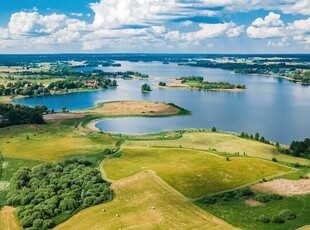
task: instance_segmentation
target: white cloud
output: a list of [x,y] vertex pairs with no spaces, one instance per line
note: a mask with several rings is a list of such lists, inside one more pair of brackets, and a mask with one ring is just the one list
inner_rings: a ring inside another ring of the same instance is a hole
[[156,34],[162,34],[166,32],[166,28],[163,26],[152,26],[151,29],[152,32]]
[[288,46],[291,44],[287,41],[289,40],[285,37],[284,37],[279,41],[278,42],[272,41],[268,41],[267,46],[270,47],[283,47]]
[[70,15],[72,16],[79,17],[83,17],[83,13],[71,13]]
[[194,23],[192,21],[188,20],[181,22],[181,25],[186,27],[189,26],[190,26]]
[[93,25],[97,28],[115,28],[120,27],[123,25],[147,25],[153,23],[159,22],[166,19],[173,18],[172,13],[177,8],[178,4],[175,0],[134,0],[102,0],[98,3],[91,3],[90,8],[94,11],[95,15]]
[[52,14],[52,15],[43,16],[36,12],[20,12],[12,14],[8,25],[9,30],[10,34],[21,35],[33,32],[42,33],[50,33],[56,31],[56,30],[64,25],[67,18],[65,15]]
[[286,24],[280,19],[280,15],[270,12],[268,16],[263,19],[262,18],[258,18],[254,21],[252,23],[247,29],[247,33],[250,38],[260,39],[271,38],[284,38],[281,42],[276,43],[270,40],[267,44],[269,46],[283,46],[288,43],[284,42],[288,37],[292,37],[292,38],[300,43],[306,43],[307,39],[307,36],[310,32],[310,16],[308,19],[296,20],[291,23]]
[[181,33],[178,31],[171,31],[166,34],[165,38],[172,41],[178,41],[178,40],[182,41],[193,42],[201,41],[210,38],[218,37],[221,36],[226,35],[229,37],[235,37],[240,36],[243,31],[243,26],[237,26],[235,23],[231,22],[227,22],[229,23],[225,23],[209,24],[203,23],[199,24],[200,30],[192,32],[185,33]]

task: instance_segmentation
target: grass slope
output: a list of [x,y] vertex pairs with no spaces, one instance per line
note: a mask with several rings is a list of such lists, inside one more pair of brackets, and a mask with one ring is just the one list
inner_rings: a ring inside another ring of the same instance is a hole
[[[91,230],[100,229],[187,229],[233,229],[233,227],[207,213],[187,200],[181,195],[170,187],[152,172],[148,171],[144,171],[133,176],[119,181],[113,182],[112,187],[115,192],[115,199],[111,202],[92,207],[82,211],[77,214],[64,223],[55,228],[55,230],[82,230],[87,229]],[[119,217],[115,216],[119,213]],[[102,209],[106,210],[104,213]]]
[[[65,120],[51,121],[44,125],[30,125],[9,127],[0,129],[0,150],[5,158],[10,158],[27,159],[44,161],[47,162],[55,161],[72,155],[92,154],[102,150],[107,147],[113,146],[115,142],[112,138],[107,135],[98,133],[93,133],[89,132],[84,135],[79,134],[77,129],[75,129],[75,124],[80,120],[73,119],[71,120]],[[30,138],[27,140],[27,136]]]
[[286,167],[263,160],[246,157],[235,157],[228,161],[223,157],[205,152],[180,148],[176,149],[170,148],[136,148],[123,148],[121,157],[117,158],[110,158],[104,161],[102,165],[108,178],[116,180],[124,178],[146,169],[151,169],[157,172],[157,174],[171,186],[186,196],[192,198],[200,197],[204,195],[211,194],[238,187],[264,178],[291,171],[291,169]]
[[[305,225],[310,225],[309,216],[310,212],[309,211],[310,195],[303,196],[298,196],[284,197],[280,200],[274,200],[260,206],[255,207],[251,207],[245,204],[244,200],[240,200],[220,201],[213,205],[208,205],[198,204],[204,208],[209,212],[226,221],[234,225],[243,229],[247,229],[274,230],[293,230]],[[275,215],[285,209],[288,209],[298,216],[295,220],[286,220],[284,224],[267,223],[263,223],[255,220],[261,215],[267,215],[267,217],[271,219],[273,215]]]
[[310,161],[306,159],[298,158],[282,154],[280,154],[274,146],[268,145],[257,141],[244,139],[232,134],[222,133],[216,132],[185,132],[181,138],[175,140],[155,141],[127,142],[125,146],[132,147],[143,147],[141,146],[148,147],[158,146],[169,147],[178,147],[181,145],[185,148],[191,148],[208,150],[210,148],[222,152],[234,153],[239,152],[241,156],[245,152],[249,156],[267,159],[267,160],[271,160],[275,156],[279,161],[286,162],[296,163],[297,162],[301,164],[309,165]]

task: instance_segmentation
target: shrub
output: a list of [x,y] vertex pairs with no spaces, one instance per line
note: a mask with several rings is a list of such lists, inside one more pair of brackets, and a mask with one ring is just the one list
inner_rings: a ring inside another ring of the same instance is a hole
[[208,197],[204,197],[202,200],[203,203],[209,205],[214,204],[218,201],[217,200],[216,198],[207,196]]
[[277,194],[258,194],[255,196],[255,200],[260,201],[258,202],[266,203],[272,200],[278,200],[282,199],[282,196],[281,196]]
[[35,219],[33,222],[33,227],[36,229],[41,229],[43,222],[43,220],[41,219]]
[[274,162],[278,162],[277,158],[273,157],[272,160]]
[[282,210],[279,214],[279,216],[285,220],[292,220],[296,219],[297,216],[290,210],[289,209],[286,209]]
[[275,215],[273,216],[271,221],[274,223],[279,224],[281,224],[285,222],[285,220],[278,215]]
[[260,215],[257,219],[257,221],[264,223],[269,223],[270,221],[270,220],[267,216],[263,214],[264,215]]
[[54,227],[55,226],[55,222],[54,221],[50,219],[47,219],[43,221],[43,225],[42,225],[44,229],[48,229]]
[[212,132],[216,132],[217,131],[216,127],[213,127],[212,130]]

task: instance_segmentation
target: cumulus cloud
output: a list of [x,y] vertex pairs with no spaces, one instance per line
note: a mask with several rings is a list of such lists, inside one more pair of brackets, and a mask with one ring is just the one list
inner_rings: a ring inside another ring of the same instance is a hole
[[283,47],[288,46],[291,44],[287,41],[289,40],[285,37],[283,38],[279,41],[278,42],[272,41],[268,41],[267,46],[270,47]]
[[176,41],[181,40],[179,41],[195,42],[204,40],[210,38],[218,37],[221,36],[226,35],[229,37],[235,37],[240,36],[243,31],[243,26],[237,26],[235,23],[231,22],[227,23],[208,24],[204,23],[199,24],[200,30],[192,32],[185,33],[181,33],[178,31],[172,31],[168,32],[165,36],[165,38],[169,40]]
[[307,19],[296,20],[290,23],[285,24],[280,18],[281,15],[270,12],[264,19],[258,18],[254,21],[252,23],[247,29],[247,33],[250,38],[260,39],[271,38],[282,38],[282,40],[277,42],[272,41],[268,41],[267,46],[289,46],[288,38],[291,38],[301,44],[309,44],[310,24],[310,17]]

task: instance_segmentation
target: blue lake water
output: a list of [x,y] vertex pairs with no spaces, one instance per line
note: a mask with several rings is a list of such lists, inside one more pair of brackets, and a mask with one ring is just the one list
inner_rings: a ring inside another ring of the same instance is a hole
[[[139,100],[172,102],[192,111],[192,116],[181,116],[158,118],[151,118],[135,117],[108,119],[98,122],[96,126],[100,129],[105,131],[137,134],[155,132],[166,130],[193,128],[210,128],[214,126],[221,130],[237,132],[245,131],[253,134],[257,131],[270,140],[288,144],[293,140],[303,139],[310,136],[310,87],[300,85],[282,79],[265,76],[241,75],[236,75],[226,70],[184,66],[179,66],[173,63],[166,65],[159,62],[144,63],[140,62],[120,62],[123,67],[100,67],[105,71],[125,71],[129,70],[142,72],[151,76],[148,84],[158,83],[160,81],[168,81],[164,78],[197,75],[203,76],[206,81],[226,81],[236,84],[243,84],[247,85],[247,90],[239,93],[227,92],[202,91],[175,89],[160,89],[152,87],[153,91],[148,94],[141,94],[140,87],[146,80],[118,80],[119,88],[113,89],[69,94],[64,95],[24,98],[15,100],[14,102],[30,105],[36,105],[45,104],[51,109],[59,110],[64,107],[70,110],[83,109],[93,107],[99,102],[118,100]],[[86,67],[78,70],[87,70]]]

